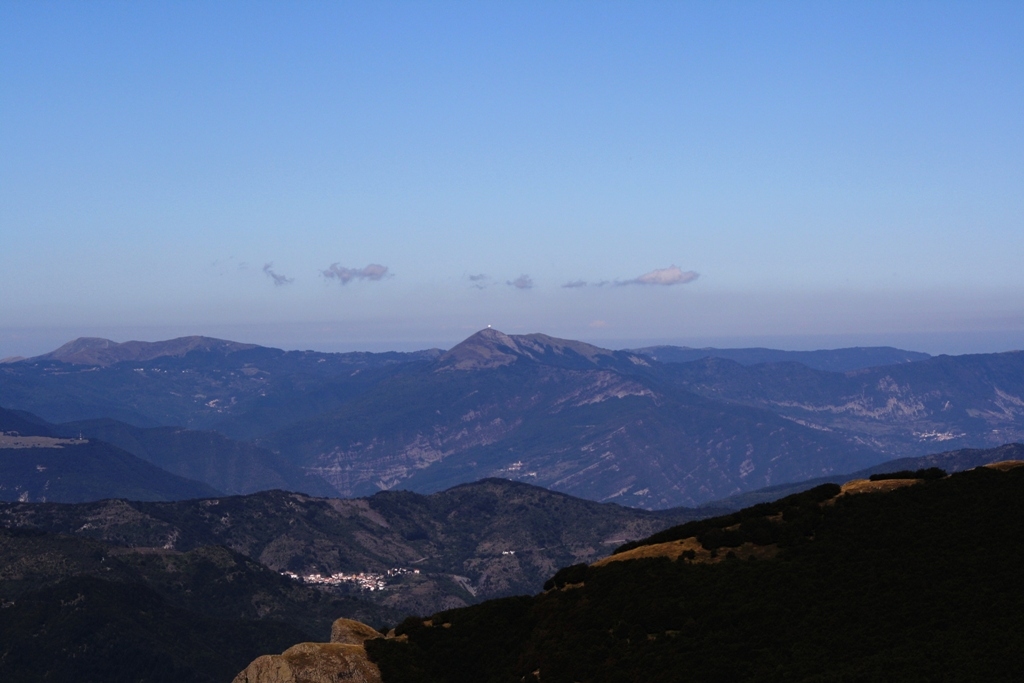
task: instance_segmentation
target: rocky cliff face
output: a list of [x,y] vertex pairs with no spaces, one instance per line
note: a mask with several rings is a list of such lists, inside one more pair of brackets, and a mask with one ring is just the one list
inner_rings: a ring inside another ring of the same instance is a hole
[[377,631],[362,623],[346,619],[339,619],[332,626],[331,643],[299,643],[279,655],[263,655],[255,660],[234,678],[233,683],[381,683],[380,670],[368,658],[363,643],[367,640],[382,637]]

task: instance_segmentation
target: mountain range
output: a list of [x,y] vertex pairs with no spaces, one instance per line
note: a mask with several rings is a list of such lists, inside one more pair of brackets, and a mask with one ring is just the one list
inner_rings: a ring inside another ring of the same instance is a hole
[[393,568],[418,569],[416,574],[403,575],[400,586],[380,593],[353,592],[394,613],[424,613],[505,595],[535,592],[559,566],[597,560],[625,541],[639,538],[673,524],[714,514],[714,510],[680,509],[652,512],[583,500],[519,482],[491,479],[460,486],[428,496],[402,491],[380,492],[366,499],[321,499],[283,491],[268,491],[250,495],[170,502],[111,500],[77,504],[25,503],[0,504],[0,526],[81,537],[123,548],[177,555],[212,546],[222,546],[277,572],[290,571],[301,576],[368,572],[382,574]]
[[261,654],[284,651],[298,641],[323,640],[339,615],[396,629],[364,645],[386,681],[669,680],[683,668],[704,680],[825,680],[829,674],[853,679],[967,676],[1010,680],[1019,667],[1020,599],[1012,578],[1018,566],[1021,469],[1015,462],[977,468],[997,460],[1024,460],[1024,404],[1024,353],[932,357],[894,349],[849,349],[801,354],[760,349],[607,349],[542,335],[509,335],[487,328],[447,351],[379,354],[292,352],[199,337],[153,343],[79,339],[45,356],[0,364],[0,489],[0,581],[0,676],[4,679],[223,681]]
[[888,348],[773,353],[763,349],[697,350],[676,347],[615,351],[543,335],[507,335],[488,327],[446,352],[332,354],[285,351],[197,337],[155,343],[78,340],[44,356],[0,365],[0,405],[31,412],[53,423],[64,423],[62,434],[106,441],[168,471],[233,494],[280,487],[321,496],[367,496],[375,491],[402,488],[428,493],[489,476],[517,480],[591,499],[650,509],[698,505],[770,486],[855,471],[893,459],[962,448],[985,448],[1024,439],[1024,353],[934,357]]

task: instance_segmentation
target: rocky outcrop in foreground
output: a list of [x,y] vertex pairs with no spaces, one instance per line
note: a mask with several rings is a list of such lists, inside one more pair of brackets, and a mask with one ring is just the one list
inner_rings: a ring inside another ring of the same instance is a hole
[[338,619],[332,626],[331,643],[299,643],[279,655],[264,655],[257,658],[235,677],[234,683],[381,683],[380,670],[368,658],[363,644],[366,640],[383,637],[377,631],[362,623],[346,619]]

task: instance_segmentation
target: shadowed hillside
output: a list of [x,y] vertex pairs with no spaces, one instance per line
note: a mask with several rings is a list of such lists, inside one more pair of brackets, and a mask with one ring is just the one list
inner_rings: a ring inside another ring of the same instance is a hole
[[302,640],[327,639],[332,621],[341,613],[376,623],[395,614],[351,598],[332,596],[299,584],[223,547],[201,547],[185,553],[162,549],[133,550],[88,539],[35,531],[0,528],[0,679],[7,681],[184,681],[205,682],[226,681],[260,653],[280,650]]
[[403,622],[396,631],[405,638],[371,641],[367,648],[389,682],[552,681],[783,681],[899,680],[904,681],[1016,681],[1024,661],[1024,591],[1018,578],[1024,552],[1024,462],[975,469],[936,480],[889,480],[841,487],[830,485],[726,517],[691,523],[630,546],[609,561],[561,569],[549,583],[547,592],[533,597],[510,598]]
[[221,495],[219,491],[208,485],[172,474],[123,450],[103,441],[72,436],[30,414],[0,409],[0,501],[44,501],[71,503],[114,497],[122,497],[137,500],[162,500],[191,499]]

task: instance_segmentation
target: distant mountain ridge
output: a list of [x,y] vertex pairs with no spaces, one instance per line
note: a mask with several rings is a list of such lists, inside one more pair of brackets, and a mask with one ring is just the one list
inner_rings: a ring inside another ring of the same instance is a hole
[[[288,488],[301,486],[310,493],[351,496],[404,487],[427,493],[486,477],[512,478],[584,497],[653,509],[704,503],[777,484],[859,470],[876,463],[948,449],[989,447],[1024,439],[1024,353],[927,358],[888,348],[808,352],[824,365],[869,363],[873,366],[833,373],[790,360],[749,364],[718,357],[668,364],[637,352],[611,350],[541,334],[509,335],[488,327],[446,352],[328,354],[230,346],[170,346],[187,353],[98,365],[75,365],[50,358],[0,364],[0,405],[31,411],[54,423],[110,418],[139,428],[192,430],[163,432],[160,438],[182,444],[207,432],[201,447],[224,453],[225,462],[283,463],[258,482],[235,475],[215,482],[241,492],[269,483],[275,470]],[[118,442],[183,474],[211,479],[216,473],[199,457],[180,457],[154,444],[157,432],[133,435],[118,426]],[[217,442],[211,431],[254,447]],[[873,365],[880,360],[900,361],[890,365]]]
[[76,339],[51,352],[29,359],[33,361],[55,360],[76,365],[106,366],[125,361],[145,361],[168,356],[179,357],[194,351],[211,352],[226,354],[256,348],[256,345],[235,342],[200,336],[188,336],[160,342],[131,341],[120,343],[108,339],[85,337]]
[[160,355],[149,360],[127,360],[105,365],[71,364],[45,356],[0,365],[0,405],[29,411],[53,423],[111,418],[140,427],[175,426],[191,429],[214,429],[233,439],[248,439],[336,407],[405,365],[432,361],[442,353],[438,348],[408,353],[323,353],[308,351],[287,351],[256,346],[227,353],[196,348],[184,355]]
[[921,361],[931,358],[930,354],[888,347],[855,347],[830,350],[798,351],[785,351],[766,348],[697,348],[674,346],[654,346],[627,350],[664,363],[688,363],[709,358],[723,358],[745,365],[752,365],[768,363],[795,362],[817,370],[833,372],[844,372],[874,367]]

